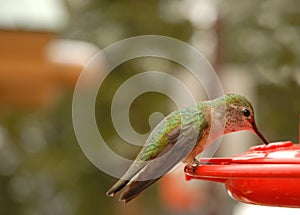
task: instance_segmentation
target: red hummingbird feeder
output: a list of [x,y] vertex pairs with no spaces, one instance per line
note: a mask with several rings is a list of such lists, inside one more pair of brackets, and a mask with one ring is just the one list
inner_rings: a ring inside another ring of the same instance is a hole
[[185,171],[187,180],[194,179],[198,179],[224,183],[230,195],[237,200],[244,203],[249,203],[258,205],[290,207],[300,207],[300,144],[294,144],[290,141],[271,143],[267,145],[261,145],[250,148],[248,152],[230,157],[220,158],[204,158],[199,161],[207,164],[198,166],[196,169],[190,166],[186,166]]

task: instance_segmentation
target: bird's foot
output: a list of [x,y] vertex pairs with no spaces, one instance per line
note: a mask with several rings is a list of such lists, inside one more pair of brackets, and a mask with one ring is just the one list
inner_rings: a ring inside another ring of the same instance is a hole
[[193,173],[196,173],[196,170],[200,164],[201,164],[199,160],[195,159],[194,159],[191,165]]
[[194,159],[194,160],[186,165],[184,171],[187,172],[192,172],[194,175],[196,172],[197,167],[201,164],[200,163],[198,160]]
[[188,164],[185,168],[185,172],[192,172],[193,174],[197,174],[197,171],[196,171],[200,165],[210,165],[213,163],[209,162],[202,162],[196,159],[194,159],[192,163]]

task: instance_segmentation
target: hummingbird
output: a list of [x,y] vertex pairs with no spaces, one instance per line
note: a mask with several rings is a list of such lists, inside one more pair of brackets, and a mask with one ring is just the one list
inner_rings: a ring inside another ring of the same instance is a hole
[[196,168],[200,164],[196,157],[218,138],[223,135],[234,132],[245,130],[251,131],[259,137],[265,145],[269,143],[267,141],[257,128],[254,117],[254,111],[250,102],[243,96],[235,94],[227,94],[216,99],[199,102],[189,107],[180,109],[171,113],[158,123],[147,139],[145,144],[136,158],[122,178],[117,181],[106,193],[107,196],[113,196],[120,191],[124,190],[120,196],[120,201],[127,203],[138,196],[144,190],[166,174],[179,163],[183,162]]

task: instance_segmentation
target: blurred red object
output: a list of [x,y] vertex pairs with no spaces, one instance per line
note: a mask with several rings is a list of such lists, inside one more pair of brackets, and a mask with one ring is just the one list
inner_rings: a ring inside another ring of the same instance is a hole
[[187,182],[184,177],[182,177],[182,168],[177,168],[177,169],[166,175],[159,181],[159,188],[160,196],[164,205],[171,211],[180,211],[184,212],[196,210],[207,205],[207,201],[208,197],[207,195],[207,191],[203,185],[203,184]]
[[201,159],[201,162],[208,162],[207,164],[199,166],[196,170],[189,166],[185,167],[186,177],[187,180],[194,179],[200,179],[224,183],[230,195],[239,201],[252,204],[273,206],[296,207],[300,207],[300,170],[299,166],[300,162],[300,147],[298,144],[294,144],[290,141],[283,142],[271,143],[268,145],[262,145],[250,148],[249,152],[231,157],[225,158],[221,158]]

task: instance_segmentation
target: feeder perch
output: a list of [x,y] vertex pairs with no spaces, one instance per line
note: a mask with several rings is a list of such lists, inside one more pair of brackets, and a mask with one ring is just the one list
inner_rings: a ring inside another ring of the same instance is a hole
[[224,183],[228,192],[232,197],[241,202],[259,205],[271,206],[294,207],[300,207],[300,148],[299,144],[294,144],[289,140],[284,142],[277,142],[266,145],[261,145],[250,148],[248,152],[230,157],[220,158],[205,158],[200,160],[201,163],[207,163],[196,168],[189,166],[185,166],[186,180],[194,179],[211,181]]

